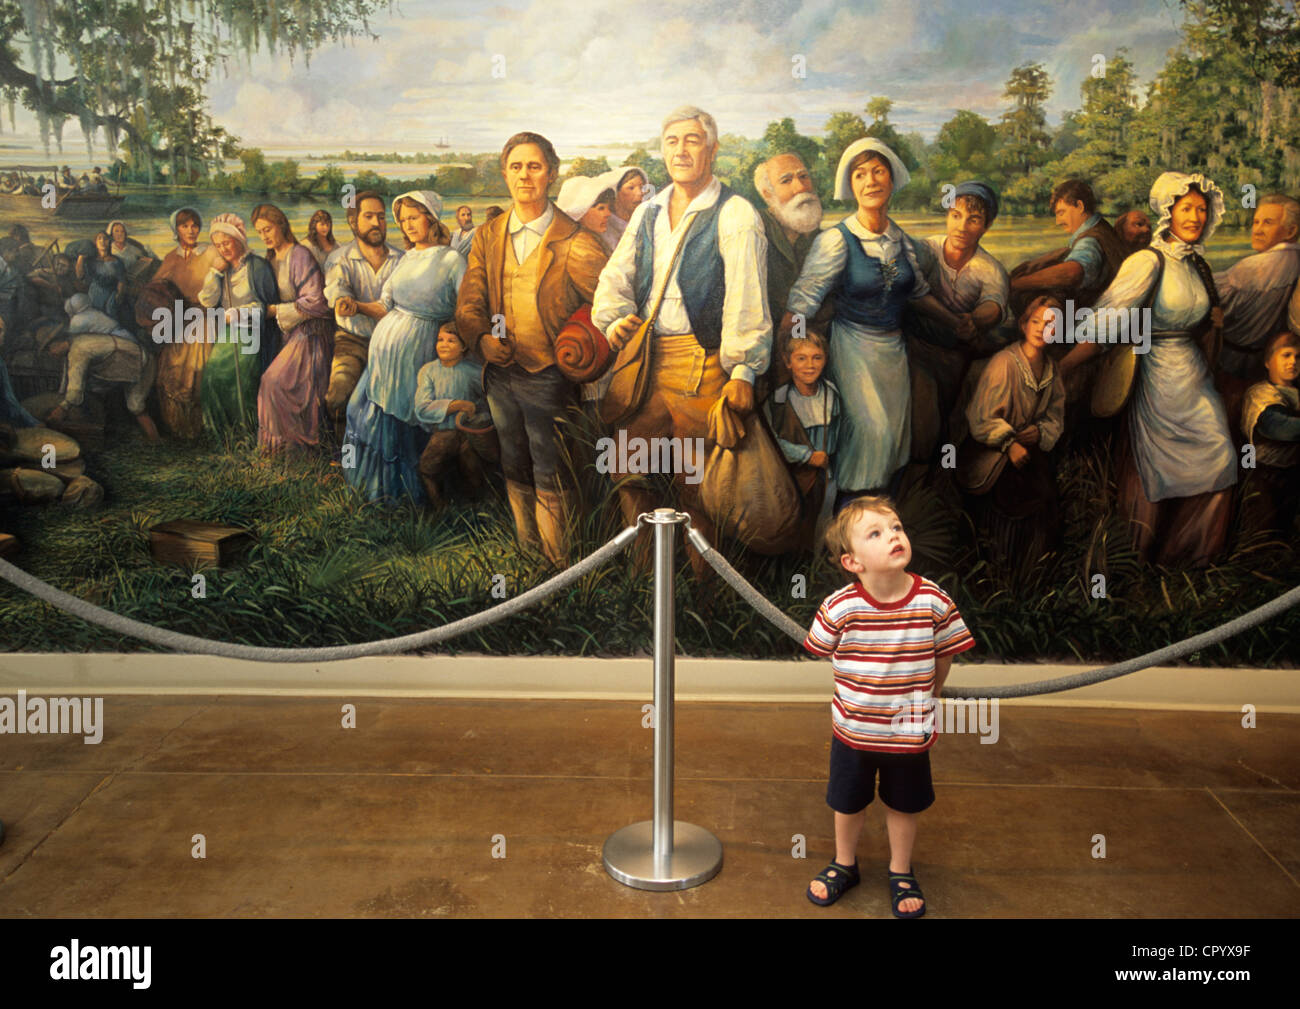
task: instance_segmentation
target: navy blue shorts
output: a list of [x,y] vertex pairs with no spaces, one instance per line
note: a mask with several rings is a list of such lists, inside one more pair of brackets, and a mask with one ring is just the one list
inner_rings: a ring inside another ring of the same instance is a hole
[[837,812],[849,815],[860,812],[871,803],[875,795],[877,770],[880,777],[879,791],[881,799],[890,808],[901,813],[918,813],[932,805],[935,799],[931,777],[929,752],[896,754],[858,750],[832,736],[827,804]]

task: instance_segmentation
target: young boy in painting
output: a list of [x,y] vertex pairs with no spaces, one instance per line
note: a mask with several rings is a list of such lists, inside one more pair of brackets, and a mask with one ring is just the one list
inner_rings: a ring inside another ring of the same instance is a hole
[[818,520],[825,500],[829,473],[837,442],[840,410],[838,389],[823,374],[827,359],[827,343],[821,335],[810,330],[804,338],[787,340],[782,356],[786,368],[793,380],[778,387],[764,403],[764,408],[784,457],[790,465],[803,502],[800,543],[803,549],[812,549]]
[[467,435],[456,427],[457,413],[472,414],[487,410],[482,381],[482,366],[465,359],[466,347],[453,322],[440,327],[436,344],[437,359],[426,364],[419,370],[414,401],[415,419],[432,434],[419,460],[419,475],[431,505],[435,507],[442,503],[443,497],[439,489],[439,478],[456,465],[475,490],[482,485],[482,467]]
[[825,599],[803,645],[813,655],[831,658],[836,683],[832,707],[833,733],[827,801],[835,812],[836,857],[810,885],[806,894],[813,903],[827,906],[860,881],[856,852],[878,772],[890,843],[889,878],[893,915],[905,919],[924,915],[925,900],[912,870],[911,854],[917,828],[917,814],[934,803],[928,751],[935,741],[931,720],[934,701],[948,675],[953,656],[975,645],[953,601],[935,583],[907,571],[912,549],[890,498],[870,495],[852,500],[834,519],[825,536],[828,549],[855,580]]
[[1272,338],[1266,346],[1264,358],[1268,379],[1249,387],[1244,398],[1241,423],[1243,435],[1256,449],[1254,472],[1249,473],[1250,486],[1245,495],[1242,524],[1244,528],[1291,531],[1300,498],[1300,394],[1297,390],[1297,377],[1300,373],[1300,337],[1286,330]]

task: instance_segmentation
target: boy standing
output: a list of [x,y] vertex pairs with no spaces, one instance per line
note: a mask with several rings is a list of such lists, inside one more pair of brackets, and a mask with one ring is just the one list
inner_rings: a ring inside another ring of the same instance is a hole
[[856,581],[825,599],[803,645],[813,655],[831,658],[836,685],[832,706],[833,733],[827,801],[835,812],[836,859],[810,884],[807,893],[811,902],[827,906],[860,881],[856,852],[878,771],[890,843],[889,877],[893,915],[905,919],[925,914],[924,898],[912,870],[911,855],[917,827],[917,814],[934,803],[928,752],[934,741],[932,715],[934,702],[948,674],[953,656],[975,645],[953,601],[935,583],[907,571],[912,549],[891,499],[874,495],[852,500],[835,518],[826,534],[827,547]]

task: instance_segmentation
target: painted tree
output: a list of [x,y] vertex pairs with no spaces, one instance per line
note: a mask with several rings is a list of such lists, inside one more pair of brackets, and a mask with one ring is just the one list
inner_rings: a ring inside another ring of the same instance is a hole
[[1169,168],[1204,171],[1224,189],[1232,216],[1245,224],[1250,211],[1241,204],[1242,185],[1250,184],[1259,192],[1271,189],[1293,190],[1300,186],[1300,101],[1292,58],[1286,51],[1295,47],[1296,17],[1274,2],[1242,3],[1188,3],[1182,42],[1171,54],[1151,85],[1148,101],[1135,119],[1130,156],[1152,173]]
[[893,107],[894,103],[891,99],[883,96],[878,96],[870,99],[867,104],[866,109],[867,114],[872,118],[873,122],[878,122],[887,121],[888,115]]
[[995,128],[982,116],[970,110],[959,110],[952,118],[942,125],[936,139],[937,152],[932,165],[936,178],[955,183],[966,177],[990,178],[997,172],[993,154],[997,139]]
[[135,164],[142,164],[151,177],[155,162],[167,161],[175,178],[179,166],[191,174],[196,163],[203,172],[207,162],[230,154],[231,139],[207,114],[203,95],[214,73],[232,71],[232,59],[264,50],[306,60],[323,44],[364,36],[373,38],[368,21],[381,6],[391,9],[391,3],[367,0],[0,0],[0,95],[8,102],[12,128],[16,101],[36,114],[47,154],[52,137],[61,153],[64,124],[75,119],[84,137],[92,160],[94,131],[103,128],[111,154],[123,139]]
[[1141,206],[1155,176],[1135,156],[1136,142],[1141,131],[1136,125],[1139,105],[1138,82],[1126,49],[1122,48],[1106,62],[1101,76],[1089,76],[1080,87],[1084,106],[1071,116],[1069,124],[1079,144],[1051,168],[1055,178],[1074,177],[1087,179],[1102,202],[1115,208]]
[[1051,137],[1046,129],[1044,106],[1052,91],[1051,79],[1041,64],[1031,63],[1014,68],[1002,97],[1011,102],[1011,107],[1001,115],[997,132],[1002,140],[1001,159],[1007,171],[1027,176],[1050,158]]
[[571,160],[568,170],[561,177],[562,181],[574,177],[582,177],[589,178],[597,176],[610,170],[609,161],[604,157],[595,159],[579,156]]
[[854,141],[867,135],[867,126],[861,116],[847,111],[837,111],[830,115],[824,128],[824,150],[826,162],[833,173],[844,150]]

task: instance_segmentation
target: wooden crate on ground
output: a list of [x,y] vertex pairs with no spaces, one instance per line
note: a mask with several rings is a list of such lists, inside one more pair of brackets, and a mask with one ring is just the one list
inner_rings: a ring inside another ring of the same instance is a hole
[[161,563],[172,563],[187,567],[196,566],[225,567],[236,561],[252,542],[252,534],[246,530],[220,524],[188,519],[176,519],[153,526],[149,529],[152,558]]

